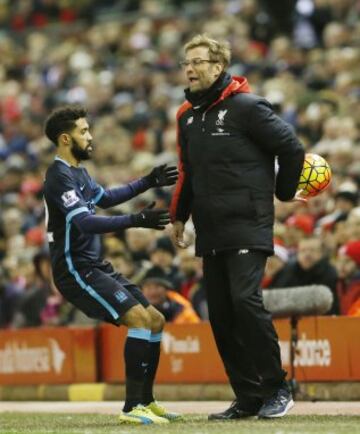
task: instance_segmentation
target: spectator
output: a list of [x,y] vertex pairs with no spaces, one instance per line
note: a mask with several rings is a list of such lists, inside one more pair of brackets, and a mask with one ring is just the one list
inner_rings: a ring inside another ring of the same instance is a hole
[[169,237],[161,237],[156,240],[154,245],[150,251],[150,258],[151,262],[154,267],[159,267],[162,271],[165,278],[171,283],[171,287],[178,292],[180,290],[182,277],[180,274],[178,267],[174,264],[174,260],[176,252],[172,242]]
[[352,310],[355,310],[355,305],[360,298],[360,240],[355,241],[350,241],[340,248],[335,262],[339,278],[337,289],[337,293],[339,298],[340,314],[345,315],[352,313]]
[[291,215],[287,218],[285,223],[287,227],[285,238],[285,246],[293,252],[295,252],[299,243],[304,237],[308,237],[313,234],[314,226],[314,218],[310,214],[304,213],[299,213]]
[[187,249],[183,249],[178,252],[179,265],[179,269],[182,275],[182,280],[180,294],[190,301],[194,309],[201,319],[205,320],[209,319],[207,299],[206,298],[206,294],[203,282],[202,263],[201,258],[195,256],[195,251],[193,247],[188,247]]
[[289,259],[289,253],[287,249],[282,245],[275,241],[274,242],[274,255],[268,257],[265,269],[264,276],[262,283],[262,288],[268,288],[272,283],[277,281]]
[[16,328],[41,326],[42,322],[41,314],[47,302],[47,298],[51,292],[52,281],[50,259],[48,253],[44,252],[38,252],[33,258],[33,263],[34,267],[33,271],[33,275],[29,276],[29,280],[27,283],[25,292],[20,295],[11,325]]
[[172,290],[172,286],[160,268],[154,267],[146,275],[142,285],[142,290],[145,296],[153,306],[163,314],[167,322],[178,324],[199,323],[200,319],[192,307],[190,302],[176,292]]
[[325,251],[325,247],[320,239],[314,237],[303,239],[299,243],[296,259],[288,263],[284,267],[270,283],[269,288],[281,288],[301,286],[318,284],[327,286],[333,294],[334,299],[331,309],[327,314],[338,314],[339,310],[338,299],[336,290],[337,276],[336,269],[330,263]]
[[340,190],[335,194],[334,201],[334,208],[332,212],[321,218],[317,221],[317,225],[320,229],[324,230],[328,230],[332,228],[338,222],[346,220],[351,210],[356,207],[358,200],[358,195],[357,191]]
[[[174,0],[166,1],[166,20],[159,17],[165,9],[161,0],[147,1],[83,0],[79,2],[28,1],[1,1],[0,22],[1,29],[0,46],[0,257],[4,269],[3,284],[3,326],[10,324],[23,279],[26,267],[22,265],[16,271],[22,253],[27,249],[28,262],[46,243],[38,229],[44,226],[45,212],[40,189],[44,170],[54,158],[53,145],[45,138],[41,126],[48,113],[54,106],[65,103],[82,102],[89,106],[95,122],[94,137],[102,145],[95,151],[97,164],[90,168],[102,184],[108,187],[126,183],[144,174],[150,166],[166,163],[172,164],[176,158],[176,137],[175,112],[183,96],[183,79],[175,67],[180,55],[181,42],[189,37],[193,31],[200,33],[207,31],[212,37],[230,40],[234,56],[230,71],[236,75],[247,75],[253,92],[269,98],[279,116],[291,124],[309,152],[317,152],[326,157],[333,170],[333,179],[328,191],[309,201],[306,213],[310,217],[297,217],[304,210],[294,204],[275,203],[275,226],[291,255],[297,251],[298,241],[314,233],[323,237],[334,258],[340,245],[360,239],[359,220],[356,209],[349,212],[343,208],[352,203],[341,193],[343,184],[350,182],[355,186],[354,193],[358,195],[360,180],[360,164],[358,112],[359,102],[357,67],[359,62],[358,35],[359,6],[353,1],[286,1],[285,9],[292,12],[284,15],[284,4],[273,2],[271,8],[259,0],[224,0],[215,2]],[[151,265],[149,253],[156,236],[150,231],[133,229],[105,240],[104,248],[110,258],[115,248],[129,252],[141,277]],[[168,205],[170,193],[160,196],[158,191],[145,202],[156,199],[161,207]],[[127,204],[126,212],[140,210],[144,204],[136,201]],[[286,219],[296,215],[297,224],[284,225]],[[57,301],[53,305],[63,309],[62,302]],[[55,23],[58,32],[47,26]],[[321,209],[314,210],[316,203],[321,203]],[[334,223],[326,224],[328,216]]]

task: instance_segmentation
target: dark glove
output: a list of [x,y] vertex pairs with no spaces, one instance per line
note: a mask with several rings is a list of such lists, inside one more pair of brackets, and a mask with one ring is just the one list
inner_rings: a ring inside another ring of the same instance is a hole
[[150,174],[144,177],[148,182],[150,187],[156,187],[169,186],[175,184],[178,178],[178,169],[174,166],[167,167],[167,165],[165,164],[160,166],[155,167],[150,173]]
[[155,201],[147,207],[143,209],[140,213],[132,215],[133,225],[131,226],[136,227],[151,228],[159,230],[163,230],[168,223],[170,223],[170,216],[168,210],[164,209],[152,209],[155,205]]

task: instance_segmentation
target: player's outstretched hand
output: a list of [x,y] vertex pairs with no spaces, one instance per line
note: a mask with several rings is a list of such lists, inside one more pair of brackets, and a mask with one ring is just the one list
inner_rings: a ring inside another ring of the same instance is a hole
[[156,167],[151,171],[149,175],[145,176],[145,177],[149,183],[150,187],[156,187],[169,186],[175,184],[178,178],[178,171],[176,166],[169,166],[169,167],[165,164]]
[[170,215],[167,209],[153,209],[155,205],[155,202],[152,202],[149,206],[143,209],[140,213],[132,215],[133,223],[133,227],[153,228],[159,230],[164,230],[166,225],[170,223]]

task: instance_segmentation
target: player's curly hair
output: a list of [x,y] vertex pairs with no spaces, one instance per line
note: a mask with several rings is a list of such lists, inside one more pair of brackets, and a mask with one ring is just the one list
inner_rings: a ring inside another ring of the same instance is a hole
[[46,136],[57,146],[59,136],[63,133],[70,132],[76,127],[75,123],[78,119],[87,117],[87,111],[84,107],[80,106],[63,106],[56,109],[50,114],[45,123],[45,128],[44,128]]
[[231,54],[230,45],[227,41],[219,41],[212,39],[205,33],[203,34],[199,34],[193,37],[189,42],[185,44],[184,49],[185,53],[189,50],[201,46],[207,47],[209,50],[209,54],[210,60],[219,62],[224,65],[225,69],[230,65],[231,58]]

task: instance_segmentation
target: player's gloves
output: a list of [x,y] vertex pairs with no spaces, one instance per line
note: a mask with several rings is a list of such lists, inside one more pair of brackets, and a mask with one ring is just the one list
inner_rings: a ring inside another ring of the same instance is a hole
[[132,215],[133,227],[153,228],[159,230],[164,230],[166,225],[170,223],[170,215],[167,209],[153,209],[155,202],[152,202],[149,206],[143,209],[140,213]]
[[150,187],[156,187],[169,186],[175,184],[178,178],[178,169],[174,166],[167,167],[167,165],[165,164],[160,166],[155,167],[150,173],[150,174],[144,177],[148,182]]

